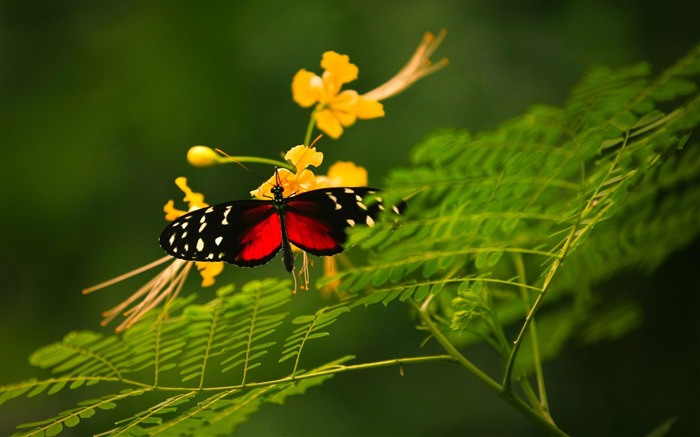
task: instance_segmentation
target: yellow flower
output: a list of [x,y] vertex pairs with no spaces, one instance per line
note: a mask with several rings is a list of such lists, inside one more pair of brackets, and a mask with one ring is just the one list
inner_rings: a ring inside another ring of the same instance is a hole
[[[83,290],[84,295],[120,282],[165,263],[171,261],[164,270],[159,273],[124,301],[111,309],[102,313],[104,320],[100,323],[104,326],[121,314],[126,318],[116,329],[117,333],[126,330],[159,304],[166,299],[166,306],[177,297],[193,264],[196,265],[202,277],[202,287],[208,287],[215,283],[215,278],[223,269],[223,262],[191,262],[166,256],[149,264],[126,273],[115,278]],[[188,203],[189,211],[208,206],[202,194],[194,192],[188,187],[185,177],[176,178],[176,184],[185,194],[184,200]],[[174,208],[174,203],[171,199],[165,206],[166,219],[171,221],[189,212]],[[134,303],[140,298],[140,302]]]
[[169,221],[172,221],[189,212],[198,209],[209,206],[204,200],[204,195],[201,193],[197,193],[192,191],[187,184],[187,179],[184,177],[177,177],[175,183],[185,194],[183,201],[188,203],[188,210],[179,210],[174,207],[174,201],[170,200],[167,202],[163,209],[166,214],[165,218]]
[[368,182],[367,172],[365,168],[358,166],[351,162],[343,161],[339,161],[330,166],[327,176],[317,176],[316,180],[317,182],[318,188],[329,187],[356,187],[367,186]]
[[285,155],[285,159],[293,165],[295,169],[294,173],[284,168],[276,169],[276,173],[267,181],[251,192],[252,196],[259,199],[271,199],[273,196],[271,190],[278,182],[284,187],[283,195],[287,197],[293,194],[297,194],[311,190],[316,189],[317,185],[316,177],[312,171],[306,167],[311,166],[317,167],[322,163],[323,157],[323,153],[318,151],[314,148],[300,145],[292,148]]
[[294,77],[292,83],[292,92],[294,101],[303,107],[309,107],[316,104],[314,117],[318,128],[333,138],[338,138],[343,132],[343,128],[352,125],[358,119],[370,119],[384,116],[383,106],[375,100],[365,98],[353,90],[341,90],[342,86],[357,79],[358,67],[349,62],[349,57],[329,50],[322,55],[321,67],[325,70],[321,77],[302,68]]
[[448,60],[444,58],[433,64],[430,58],[445,37],[447,31],[443,30],[436,36],[429,32],[424,34],[422,41],[407,64],[390,80],[373,90],[361,95],[352,90],[341,91],[342,86],[358,78],[358,67],[349,62],[349,56],[330,51],[324,53],[321,65],[325,70],[321,77],[302,68],[294,77],[292,83],[292,92],[294,101],[304,108],[316,104],[314,115],[316,126],[331,137],[337,139],[343,132],[343,128],[352,125],[358,119],[370,119],[384,116],[384,110],[381,101],[398,94],[408,88],[420,79],[437,71],[448,64]]

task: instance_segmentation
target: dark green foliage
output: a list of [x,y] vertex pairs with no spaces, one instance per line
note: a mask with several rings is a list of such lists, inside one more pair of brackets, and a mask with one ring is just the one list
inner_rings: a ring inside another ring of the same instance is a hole
[[[497,131],[476,135],[451,129],[434,134],[413,151],[414,168],[394,170],[390,180],[391,193],[409,197],[409,207],[398,226],[390,225],[375,231],[362,231],[356,241],[365,249],[375,249],[376,259],[368,266],[340,273],[341,289],[351,292],[369,291],[359,302],[370,304],[412,298],[420,302],[446,292],[450,298],[435,300],[454,331],[470,330],[499,339],[503,325],[521,321],[538,293],[549,293],[544,304],[554,307],[560,301],[566,307],[540,313],[556,323],[559,340],[542,344],[563,344],[569,336],[579,335],[585,339],[615,336],[639,323],[639,309],[633,304],[607,304],[605,297],[591,294],[593,286],[611,275],[632,268],[653,269],[673,251],[693,240],[700,230],[700,190],[697,183],[700,172],[700,153],[692,132],[700,120],[700,100],[696,84],[700,75],[700,50],[696,50],[654,79],[650,79],[650,69],[644,64],[618,70],[594,68],[575,89],[564,108],[535,106],[525,115],[503,124]],[[597,334],[579,330],[583,323],[596,326]]]
[[[350,295],[348,299],[322,307],[313,314],[289,316],[290,281],[265,280],[248,283],[238,292],[232,286],[221,288],[215,299],[204,305],[193,304],[193,296],[175,299],[162,313],[151,313],[120,336],[87,331],[75,332],[31,355],[30,364],[50,372],[52,377],[3,386],[0,402],[98,385],[100,394],[48,419],[19,426],[26,435],[55,435],[115,407],[142,399],[142,411],[122,416],[106,434],[133,435],[228,435],[265,403],[279,403],[349,368],[346,357],[306,371],[298,367],[312,340],[332,335],[329,328],[342,314],[376,303],[406,302],[420,314],[425,327],[445,348],[452,359],[471,369],[455,348],[486,340],[504,359],[506,375],[502,386],[470,370],[500,394],[510,389],[510,370],[518,357],[513,375],[534,413],[519,406],[536,423],[545,416],[526,376],[541,371],[538,361],[553,357],[571,340],[587,343],[621,336],[640,323],[644,314],[632,298],[596,294],[596,284],[627,269],[651,270],[700,233],[700,148],[694,130],[700,120],[700,47],[654,79],[645,64],[619,70],[597,68],[588,73],[563,108],[538,106],[494,131],[477,135],[450,129],[432,135],[412,152],[413,167],[395,170],[386,185],[385,202],[406,197],[410,206],[397,223],[392,217],[371,228],[354,229],[350,240],[372,251],[372,261],[323,279],[324,285],[340,278],[339,290]],[[504,329],[523,325],[520,334],[516,348]],[[259,377],[258,367],[272,370],[273,378]],[[355,369],[393,364],[380,362],[358,365]],[[672,424],[670,420],[659,427],[660,434]],[[429,358],[446,361],[443,355]]]

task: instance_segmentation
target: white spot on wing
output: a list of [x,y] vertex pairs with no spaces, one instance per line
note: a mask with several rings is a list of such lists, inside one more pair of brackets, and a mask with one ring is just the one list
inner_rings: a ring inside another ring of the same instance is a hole
[[345,193],[352,194],[354,193],[354,190],[350,188],[345,188],[344,191]]
[[175,240],[175,234],[172,234],[169,240],[169,244],[172,246]]
[[347,222],[349,226],[353,226],[355,225],[355,221],[352,219],[347,219],[346,222]]
[[227,217],[231,210],[232,206],[227,206],[225,211],[224,213],[224,217],[222,221],[222,225],[227,225],[230,223],[227,221]]
[[202,223],[200,227],[198,232],[202,233],[201,232],[203,231],[207,224],[205,221],[204,223]]
[[336,197],[330,193],[327,193],[328,197],[333,201],[335,206],[335,210],[339,210],[343,207],[342,206],[337,200],[337,197]]
[[218,247],[220,245],[223,238],[224,237],[220,236],[215,239],[215,243]]
[[364,210],[367,210],[367,207],[363,202],[359,201],[357,203],[358,207]]
[[199,238],[197,242],[196,247],[197,251],[202,251],[204,247],[204,243],[203,239]]
[[180,224],[182,225],[181,226],[183,230],[186,228],[189,223],[188,222],[184,222]]
[[399,208],[395,205],[393,206],[392,207],[392,211],[397,214],[400,214],[400,212]]
[[366,223],[369,227],[373,227],[375,223],[373,219],[368,215],[366,218]]

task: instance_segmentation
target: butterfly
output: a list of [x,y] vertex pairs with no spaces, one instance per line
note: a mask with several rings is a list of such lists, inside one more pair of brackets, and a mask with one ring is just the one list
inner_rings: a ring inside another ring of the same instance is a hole
[[[347,228],[362,224],[373,227],[380,211],[384,209],[380,198],[376,197],[374,203],[367,205],[363,200],[365,196],[377,193],[377,189],[366,187],[338,187],[318,189],[284,197],[282,185],[277,175],[277,180],[271,191],[274,196],[268,200],[249,199],[227,202],[192,211],[171,222],[160,235],[159,241],[162,248],[171,256],[192,261],[222,261],[244,267],[255,267],[269,262],[281,249],[286,270],[292,272],[294,265],[291,244],[313,255],[328,256],[343,252]],[[400,214],[405,202],[391,208],[396,214]]]

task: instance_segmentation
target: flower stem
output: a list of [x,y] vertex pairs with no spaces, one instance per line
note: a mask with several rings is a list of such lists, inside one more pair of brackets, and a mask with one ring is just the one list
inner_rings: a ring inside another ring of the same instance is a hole
[[239,163],[246,162],[264,164],[272,165],[277,167],[286,168],[292,171],[293,167],[290,163],[266,158],[253,156],[231,156],[229,157],[223,157],[219,158],[219,163]]
[[315,118],[316,110],[314,110],[311,114],[305,135],[303,144],[306,146],[309,146],[311,141],[311,136],[313,132],[313,129],[315,125]]

